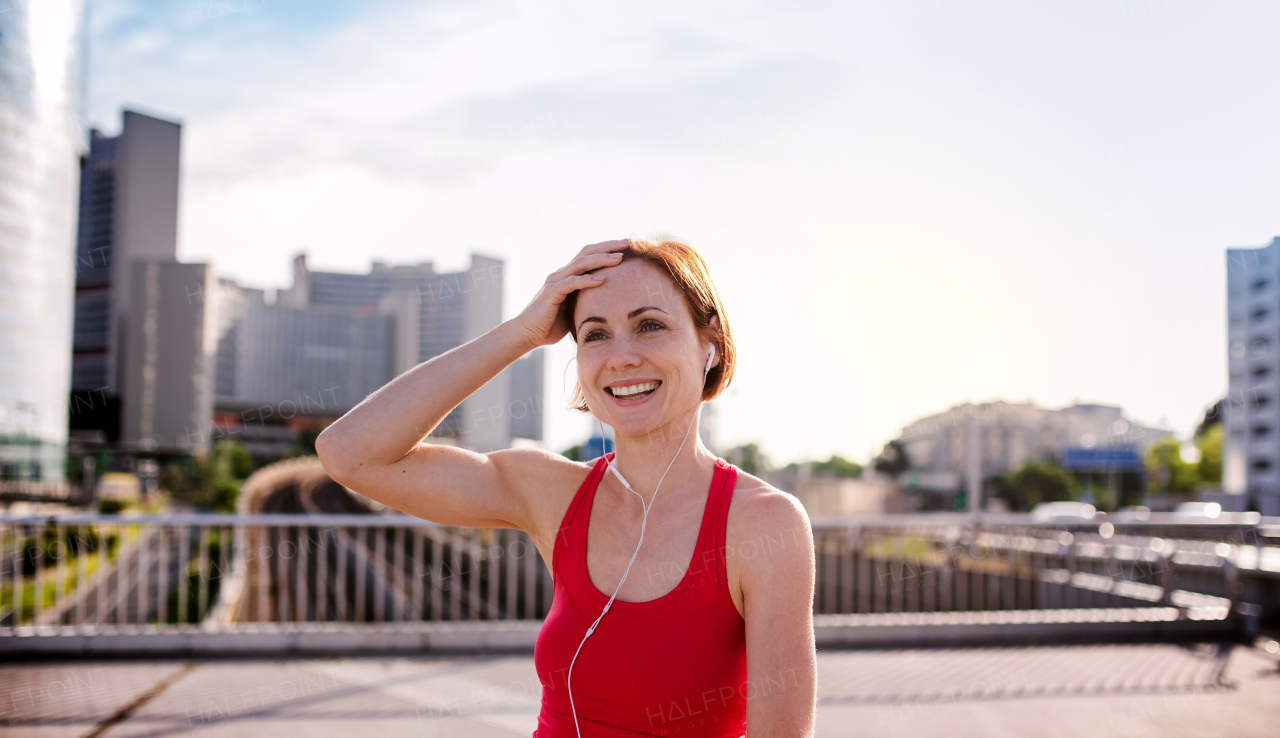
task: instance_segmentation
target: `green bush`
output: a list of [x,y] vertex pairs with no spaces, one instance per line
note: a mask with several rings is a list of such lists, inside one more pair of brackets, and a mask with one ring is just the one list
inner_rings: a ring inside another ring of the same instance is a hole
[[223,512],[233,512],[241,485],[253,470],[253,460],[236,439],[221,439],[215,443],[209,454],[193,456],[171,464],[161,474],[160,484],[177,500]]
[[758,475],[765,473],[767,466],[767,461],[756,443],[750,443],[730,450],[725,456],[726,460],[749,474]]
[[1001,485],[1007,497],[1009,497],[1015,509],[1028,510],[1043,502],[1078,500],[1078,484],[1075,478],[1068,472],[1052,462],[1035,461],[1027,464],[1004,478]]
[[854,478],[860,476],[863,466],[838,455],[833,455],[827,461],[815,462],[811,465],[811,472],[815,474],[823,474],[846,478]]
[[1146,464],[1148,472],[1149,488],[1153,491],[1166,491],[1173,494],[1195,493],[1200,481],[1197,465],[1184,462],[1181,456],[1181,444],[1176,440],[1171,438],[1155,444],[1147,451]]
[[1196,441],[1196,445],[1202,456],[1196,466],[1197,475],[1201,484],[1205,485],[1214,486],[1221,484],[1222,472],[1223,426],[1219,423],[1210,426]]

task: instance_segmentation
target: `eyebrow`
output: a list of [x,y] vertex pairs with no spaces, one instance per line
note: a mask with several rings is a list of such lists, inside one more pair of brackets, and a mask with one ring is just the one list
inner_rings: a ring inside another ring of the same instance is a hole
[[[628,319],[632,319],[647,311],[654,310],[666,314],[666,312],[660,308],[655,306],[644,306],[630,312],[627,316]],[[592,322],[596,323],[607,324],[607,319],[597,316],[589,316],[581,321],[578,327],[579,331],[587,323]]]

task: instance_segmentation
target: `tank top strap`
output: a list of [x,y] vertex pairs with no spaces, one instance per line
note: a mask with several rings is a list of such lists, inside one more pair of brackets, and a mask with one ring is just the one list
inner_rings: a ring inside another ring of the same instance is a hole
[[559,577],[559,565],[564,557],[564,552],[572,553],[575,549],[585,551],[585,540],[580,545],[577,541],[578,535],[585,535],[587,524],[585,520],[578,524],[583,512],[590,509],[589,503],[607,468],[606,457],[602,456],[596,462],[579,488],[566,511],[556,535],[553,551],[552,568],[553,582]]
[[727,541],[727,519],[738,475],[737,468],[721,459],[717,458],[708,503],[712,525],[703,545],[704,549],[700,553],[703,561],[714,562],[714,572],[720,586],[723,597],[732,607],[732,600],[727,579],[726,551]]

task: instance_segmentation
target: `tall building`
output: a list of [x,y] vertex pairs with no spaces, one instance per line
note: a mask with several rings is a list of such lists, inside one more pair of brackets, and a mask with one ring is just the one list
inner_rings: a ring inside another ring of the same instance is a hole
[[1280,236],[1264,247],[1227,249],[1227,335],[1228,395],[1223,403],[1225,430],[1223,465],[1223,492],[1248,495],[1246,505],[1266,515],[1280,515]]
[[261,291],[240,291],[237,285],[222,279],[215,396],[218,407],[225,409],[246,409],[291,402],[297,405],[299,414],[335,416],[346,411],[391,379],[392,323],[390,316],[331,306],[281,306],[264,304]]
[[[1129,450],[1128,458],[1140,463],[1143,451],[1153,443],[1168,436],[1168,432],[1144,427],[1125,418],[1119,407],[1081,403],[1060,409],[1045,409],[1028,402],[1016,403],[998,401],[985,403],[965,403],[911,423],[902,429],[898,441],[906,453],[909,471],[904,480],[908,486],[948,495],[964,490],[969,494],[968,509],[981,509],[982,500],[987,499],[994,478],[1007,474],[1032,461],[1054,461],[1062,464],[1070,451],[1077,457],[1102,454],[1079,453],[1096,449]],[[1106,470],[1107,458],[1103,458],[1098,470]]]
[[211,310],[206,309],[206,299],[213,291],[211,265],[152,259],[131,261],[128,275],[127,318],[121,321],[122,330],[127,330],[127,340],[121,341],[121,439],[126,449],[173,454],[184,454],[208,450],[209,437],[202,431],[212,413],[212,387],[216,343]]
[[[293,286],[278,291],[271,305],[262,291],[244,288],[227,279],[220,282],[215,400],[221,424],[238,423],[260,453],[287,441],[287,435],[271,428],[309,418],[331,418],[341,415],[394,377],[497,326],[501,320],[503,262],[475,254],[467,271],[438,274],[430,262],[392,266],[376,261],[367,274],[311,271],[303,254],[295,257]],[[540,349],[524,357],[453,410],[434,433],[481,452],[510,447],[513,438],[542,439],[543,354]]]
[[76,246],[75,323],[72,363],[70,428],[82,439],[114,442],[121,450],[163,453],[187,453],[208,447],[201,431],[212,411],[212,383],[215,340],[212,311],[205,306],[215,288],[208,264],[180,264],[176,257],[181,145],[181,124],[126,110],[120,135],[111,139],[96,130],[90,132],[90,151],[81,163],[79,222]]
[[509,407],[510,437],[539,441],[543,440],[544,425],[543,421],[544,354],[543,349],[537,349],[518,360],[511,368],[511,387]]
[[0,348],[0,479],[59,483],[64,480],[72,331],[71,309],[75,275],[75,214],[79,156],[83,149],[83,66],[85,43],[85,6],[83,0],[10,0],[0,12]]

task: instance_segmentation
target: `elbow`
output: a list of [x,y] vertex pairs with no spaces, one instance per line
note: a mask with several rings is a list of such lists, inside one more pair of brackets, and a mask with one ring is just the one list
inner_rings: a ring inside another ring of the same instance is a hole
[[335,423],[324,429],[317,438],[315,444],[316,453],[325,471],[334,481],[345,485],[344,480],[350,478],[350,461],[344,457],[342,450],[345,445],[335,432]]

